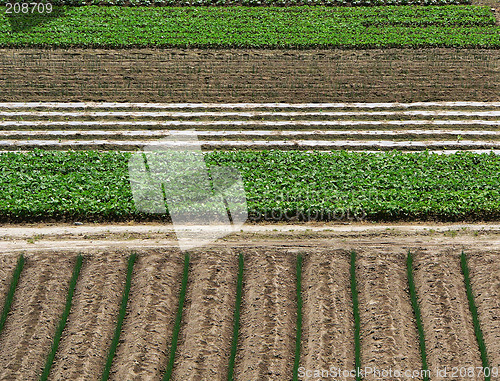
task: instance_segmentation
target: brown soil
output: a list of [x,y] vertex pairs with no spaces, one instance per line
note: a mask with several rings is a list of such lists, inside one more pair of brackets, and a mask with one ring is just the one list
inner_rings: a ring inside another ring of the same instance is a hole
[[251,250],[246,251],[241,322],[235,373],[235,379],[240,381],[255,380],[263,381],[270,380],[280,381],[292,379],[294,356],[296,315],[295,256],[282,251],[274,250],[261,251]]
[[178,298],[182,275],[183,258],[177,250],[161,251],[156,250],[155,252],[140,252],[135,264],[131,289],[127,309],[128,311],[124,322],[116,355],[111,372],[110,379],[118,381],[161,380],[167,363],[167,359],[178,303]]
[[470,271],[471,283],[474,294],[480,322],[491,367],[500,367],[500,252],[492,253],[478,253],[474,255],[469,255],[468,264]]
[[[301,357],[300,366],[308,370],[328,370],[333,367],[349,371],[354,369],[354,326],[349,271],[349,255],[343,251],[338,252],[314,253],[307,256],[303,264],[303,282],[302,286],[303,298],[303,325]],[[336,380],[348,380],[351,378],[337,377]]]
[[50,350],[54,334],[65,305],[66,296],[74,264],[74,257],[63,256],[29,255],[26,259],[25,266],[17,288],[12,307],[0,340],[0,358],[1,380],[34,380],[38,379],[45,364],[46,358]]
[[[457,379],[457,374],[452,378],[453,367],[462,368],[481,366],[479,350],[473,327],[471,314],[469,310],[463,275],[461,271],[459,254],[455,251],[443,251],[439,253],[418,252],[414,261],[414,274],[417,292],[420,302],[425,333],[428,365],[434,380],[450,380]],[[446,368],[448,377],[438,377],[436,372],[438,368],[441,372]],[[468,377],[467,380],[484,380],[484,377]]]
[[184,325],[181,331],[175,369],[173,375],[173,380],[184,381],[207,381],[226,380],[233,329],[233,319],[238,268],[237,256],[228,251],[222,252],[208,252],[200,253],[192,258],[190,277],[190,282],[186,298],[186,304],[183,316]]
[[13,256],[0,256],[0,314],[3,310],[4,305],[5,301],[5,298],[9,289],[12,278],[12,275],[17,263],[17,257]]
[[[361,326],[361,340],[362,344],[361,359],[362,367],[384,370],[390,369],[403,371],[421,369],[421,361],[416,323],[414,317],[408,290],[408,282],[406,268],[406,252],[394,252],[390,253],[379,250],[372,250],[358,254],[356,274],[359,294],[359,303]],[[365,377],[366,380],[380,379],[371,374]],[[409,377],[391,377],[391,380],[405,380]]]
[[18,49],[0,49],[0,101],[84,101],[193,102],[369,102],[458,100],[500,101],[500,83],[497,79],[500,59],[500,50],[437,48],[433,49],[315,50],[253,50],[221,49],[217,50],[149,49],[115,50],[73,49],[68,50]]
[[126,271],[126,255],[103,253],[86,259],[81,271],[79,281],[76,287],[71,312],[62,338],[59,347],[51,373],[51,380],[95,380],[100,379],[106,359],[116,323]]

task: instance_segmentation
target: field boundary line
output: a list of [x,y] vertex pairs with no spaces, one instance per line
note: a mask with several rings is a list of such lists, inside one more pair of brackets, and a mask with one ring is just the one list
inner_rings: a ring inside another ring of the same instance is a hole
[[181,326],[184,305],[186,294],[189,273],[190,261],[190,257],[188,253],[185,254],[183,273],[181,287],[179,295],[179,300],[177,313],[173,331],[169,357],[166,370],[162,381],[170,381],[172,374],[175,362],[175,358],[178,341],[178,338]]
[[66,326],[67,320],[69,316],[71,309],[72,305],[72,301],[75,289],[83,262],[83,258],[81,254],[77,256],[77,258],[74,267],[72,276],[70,280],[68,292],[66,300],[65,308],[61,316],[59,324],[56,331],[54,335],[53,342],[42,373],[39,381],[45,381],[48,379],[54,360],[55,356],[57,352],[62,334]]
[[362,378],[360,374],[361,366],[361,346],[360,333],[361,329],[360,324],[359,303],[358,298],[358,293],[356,275],[356,253],[353,249],[351,252],[350,268],[351,290],[353,311],[354,323],[354,341],[355,363],[356,381],[360,381]]
[[[488,369],[490,373],[491,371],[489,364],[487,350],[483,337],[483,333],[481,328],[477,309],[475,299],[470,280],[470,275],[468,266],[467,261],[467,257],[464,251],[462,251],[461,258],[461,267],[464,278],[464,281],[466,288],[467,297],[469,305],[469,309],[471,313],[473,321],[474,330],[478,346],[480,351],[483,370]],[[487,376],[485,375],[485,381],[491,381],[491,373]]]
[[1,334],[5,325],[7,317],[10,311],[14,296],[20,276],[24,267],[25,261],[24,255],[22,253],[18,258],[16,266],[12,274],[11,281],[9,287],[0,318],[0,334]]
[[302,277],[303,257],[300,253],[297,257],[296,270],[296,284],[297,306],[296,329],[295,357],[294,361],[293,376],[293,381],[298,381],[298,371],[300,363],[301,348],[302,334],[302,308],[303,304],[302,295]]
[[235,360],[237,351],[239,331],[240,325],[240,316],[242,296],[243,285],[244,265],[244,256],[240,252],[239,259],[237,283],[235,305],[233,327],[233,335],[228,370],[228,374],[227,381],[233,381],[234,368],[235,364]]
[[112,364],[120,338],[122,327],[126,312],[131,284],[133,270],[137,255],[134,253],[129,256],[126,279],[119,312],[116,326],[113,338],[111,343],[106,362],[101,379],[101,381],[105,381],[108,380]]
[[412,253],[408,250],[407,259],[407,273],[409,289],[410,298],[419,337],[419,346],[422,364],[422,369],[425,373],[424,374],[424,381],[429,381],[425,338],[425,334],[423,325],[421,317],[421,313],[419,304],[418,297],[415,286],[413,274],[413,257]]
[[363,103],[359,102],[349,103],[249,103],[136,103],[126,102],[122,103],[116,102],[70,102],[66,103],[62,102],[0,102],[0,108],[34,108],[38,107],[51,108],[160,108],[246,108],[250,109],[255,108],[347,108],[388,108],[399,107],[403,108],[420,107],[500,107],[500,102],[486,102],[464,101],[450,102],[444,101],[442,102],[423,102],[401,103],[394,102],[390,103]]

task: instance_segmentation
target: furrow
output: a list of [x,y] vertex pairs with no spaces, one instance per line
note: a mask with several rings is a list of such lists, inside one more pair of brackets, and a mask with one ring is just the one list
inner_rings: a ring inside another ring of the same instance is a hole
[[411,303],[408,291],[408,280],[406,274],[406,253],[387,253],[373,250],[367,253],[358,252],[358,280],[361,327],[361,341],[362,345],[361,356],[362,368],[373,368],[373,373],[366,374],[365,380],[375,380],[381,378],[375,371],[389,370],[400,371],[399,376],[392,376],[390,380],[407,380],[403,372],[421,368],[421,364],[416,324],[413,318]]
[[80,278],[75,291],[72,309],[52,368],[50,380],[95,380],[99,379],[106,360],[107,352],[112,338],[115,321],[119,308],[121,293],[126,271],[126,257],[119,254],[103,253],[87,259],[80,273]]
[[182,275],[183,262],[180,254],[176,251],[170,251],[165,253],[145,253],[138,256],[134,269],[135,274],[130,293],[127,316],[124,322],[120,341],[110,375],[110,380],[123,381],[160,380],[164,372],[174,323],[180,282]]
[[279,381],[292,379],[295,345],[296,307],[295,256],[281,251],[275,251],[271,249],[264,253],[249,252],[245,259],[245,271],[239,347],[239,351],[237,355],[235,376],[235,380],[272,380]]
[[[481,367],[481,362],[479,350],[473,328],[472,317],[469,310],[463,276],[461,272],[459,255],[448,251],[439,253],[430,253],[420,252],[414,256],[414,273],[416,289],[420,302],[423,324],[425,332],[428,365],[431,372],[431,379],[455,379],[460,378],[460,368]],[[469,380],[483,380],[485,378],[477,375],[466,378]],[[438,371],[447,373],[446,377],[437,373]],[[458,373],[453,374],[453,368],[458,368]]]
[[2,255],[0,258],[0,315],[3,309],[6,297],[10,287],[12,276],[18,260],[19,255]]
[[35,380],[40,376],[52,343],[52,339],[65,305],[67,290],[73,267],[74,261],[69,260],[67,256],[39,255],[27,257],[25,266],[21,275],[11,309],[11,314],[7,320],[0,342],[1,351],[0,356],[0,380]]
[[500,263],[500,252],[467,255],[468,259],[471,281],[471,285],[473,290],[478,311],[479,319],[489,359],[490,367],[495,367],[500,368]]
[[181,330],[172,380],[184,381],[213,380],[226,380],[232,336],[234,299],[236,291],[236,281],[238,269],[237,256],[227,251],[219,252],[204,251],[193,257],[190,278],[192,280],[188,288],[184,313],[185,323]]
[[[299,371],[299,375],[306,375],[306,371],[321,370],[328,370],[332,367],[342,370],[350,371],[354,369],[354,326],[352,310],[352,300],[349,285],[349,256],[344,252],[313,253],[305,257],[303,267],[303,329],[301,359]],[[335,380],[350,380],[352,379],[341,374]]]

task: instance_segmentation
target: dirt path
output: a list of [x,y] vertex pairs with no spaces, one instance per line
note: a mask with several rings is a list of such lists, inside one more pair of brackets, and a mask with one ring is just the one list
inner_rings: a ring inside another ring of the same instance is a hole
[[[326,370],[333,366],[342,370],[354,370],[354,340],[352,308],[349,274],[349,255],[341,250],[333,253],[329,252],[313,253],[305,258],[303,266],[303,282],[302,286],[303,298],[303,330],[301,360],[300,365],[305,370]],[[337,380],[347,380],[350,378],[338,377]]]
[[500,252],[496,252],[489,254],[480,253],[482,254],[469,255],[468,265],[470,270],[471,282],[475,297],[480,322],[486,346],[491,367],[500,367]]
[[[390,253],[375,250],[358,254],[357,277],[359,295],[361,330],[361,362],[362,366],[380,370],[386,370],[390,369],[403,371],[421,369],[421,364],[417,331],[408,291],[408,283],[406,271],[406,252]],[[371,374],[367,374],[366,380],[380,379]],[[409,377],[391,377],[391,380],[405,380]]]
[[0,380],[36,380],[40,375],[50,349],[55,331],[64,307],[68,287],[74,263],[74,257],[62,256],[56,258],[51,256],[34,255],[27,256],[23,273],[20,279],[11,310],[11,314],[7,320],[0,342],[0,369],[2,369]]
[[100,379],[113,334],[120,305],[122,291],[126,273],[126,256],[119,254],[104,253],[92,257],[86,258],[80,274],[80,278],[75,291],[72,309],[51,372],[51,380],[96,380]]
[[153,252],[141,252],[137,258],[134,269],[133,279],[129,298],[128,311],[124,323],[120,341],[111,372],[110,380],[123,381],[121,380],[134,381],[160,380],[164,374],[177,307],[179,290],[181,282],[183,258],[177,250],[161,251],[157,250]]
[[[422,317],[426,338],[427,355],[429,368],[435,380],[448,380],[458,379],[450,376],[453,367],[461,368],[466,367],[481,367],[481,362],[478,347],[473,328],[472,319],[468,306],[464,281],[460,266],[459,252],[443,251],[439,253],[419,252],[415,257],[414,266],[414,274],[417,292],[420,299]],[[448,377],[436,377],[436,368],[442,371],[447,367]],[[471,377],[466,380],[483,380],[484,377]]]
[[289,254],[283,251],[272,250],[262,251],[252,250],[247,252],[245,259],[244,287],[238,353],[236,361],[235,379],[239,381],[256,380],[262,381],[269,380],[282,381],[291,379],[293,370],[295,338],[296,310],[295,255]]
[[172,380],[181,381],[218,381],[226,380],[233,329],[233,319],[238,267],[237,256],[227,250],[222,252],[210,252],[200,253],[193,257],[185,309],[183,319],[185,323],[181,331],[177,357]]
[[12,277],[13,272],[16,266],[17,260],[17,256],[11,255],[13,256],[0,256],[0,314],[3,309],[5,301],[5,298],[9,289]]

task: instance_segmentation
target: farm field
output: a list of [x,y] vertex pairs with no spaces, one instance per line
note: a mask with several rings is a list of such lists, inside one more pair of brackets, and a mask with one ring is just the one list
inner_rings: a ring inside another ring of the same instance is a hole
[[[467,254],[471,282],[490,366],[494,369],[500,365],[498,350],[499,327],[495,322],[500,300],[498,271],[500,267],[497,232],[483,232],[478,238],[464,230],[453,236],[448,233],[400,234],[397,227],[386,234],[354,233],[268,233],[234,236],[209,248],[193,250],[190,254],[186,294],[171,380],[226,380],[233,328],[239,254],[244,258],[241,310],[234,374],[234,380],[260,379],[271,380],[292,379],[294,370],[297,310],[296,283],[296,264],[299,254],[303,259],[301,273],[302,303],[299,366],[295,370],[300,379],[306,379],[305,370],[338,368],[348,370],[354,368],[353,315],[349,269],[352,249],[356,247],[356,281],[359,298],[361,367],[419,371],[422,367],[417,328],[409,294],[406,262],[409,249],[413,254],[413,275],[420,306],[425,338],[428,367],[434,376],[437,369],[460,367],[482,367],[481,356],[472,323],[460,261],[462,250]],[[50,379],[99,379],[103,370],[114,329],[125,280],[127,261],[132,251],[137,255],[131,279],[131,287],[119,344],[111,368],[110,379],[161,379],[167,367],[183,271],[183,253],[165,243],[158,245],[155,238],[139,235],[132,239],[121,236],[122,247],[97,248],[95,237],[86,239],[87,248],[47,250],[52,236],[38,238],[35,244],[20,241],[16,250],[0,247],[2,263],[2,284],[8,284],[19,254],[24,252],[25,263],[4,330],[0,333],[2,379],[12,379],[28,373],[35,380],[41,373],[64,302],[76,252],[83,253],[83,264],[76,286],[71,309],[50,374]],[[109,246],[121,238],[96,239]],[[365,380],[375,380],[375,376],[367,374]],[[24,338],[15,345],[10,345],[20,336]],[[466,379],[484,380],[480,375]],[[24,323],[37,320],[36,326]],[[51,303],[39,303],[50,297]]]

